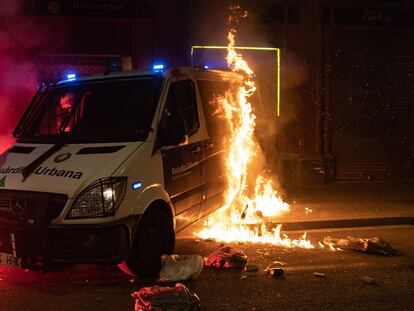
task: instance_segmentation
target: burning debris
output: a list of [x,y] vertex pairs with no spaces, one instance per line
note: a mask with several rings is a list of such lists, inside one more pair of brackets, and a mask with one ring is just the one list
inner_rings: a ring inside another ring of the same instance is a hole
[[[274,187],[273,181],[258,170],[257,163],[261,152],[255,137],[256,118],[252,106],[252,99],[256,91],[256,87],[254,79],[254,72],[243,58],[235,49],[236,42],[235,40],[237,31],[235,25],[239,20],[247,16],[247,12],[241,10],[239,6],[232,6],[230,15],[228,19],[228,43],[226,60],[229,68],[243,77],[243,82],[237,89],[236,93],[228,91],[223,98],[218,98],[221,112],[227,120],[230,130],[229,147],[226,159],[227,182],[228,186],[224,206],[217,212],[208,218],[205,224],[205,228],[195,234],[204,239],[212,238],[220,241],[229,242],[233,241],[242,242],[269,243],[286,247],[294,247],[315,248],[306,238],[306,234],[297,240],[291,240],[286,235],[281,233],[281,224],[275,230],[267,230],[264,218],[277,216],[289,211],[289,205],[280,198]],[[254,194],[249,190],[254,188]]]
[[278,225],[275,229],[269,230],[264,223],[255,228],[247,224],[239,223],[240,224],[229,223],[229,224],[213,220],[215,215],[214,215],[208,219],[205,224],[207,227],[196,234],[203,238],[214,237],[217,241],[228,242],[242,242],[263,243],[267,243],[279,246],[290,248],[298,247],[311,249],[315,248],[311,242],[307,238],[305,232],[300,239],[291,239],[285,234],[281,232],[282,225]]

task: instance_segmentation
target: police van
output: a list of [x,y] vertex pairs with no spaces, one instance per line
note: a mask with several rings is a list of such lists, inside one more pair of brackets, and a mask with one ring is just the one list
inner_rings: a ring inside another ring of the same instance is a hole
[[13,132],[16,143],[0,156],[0,264],[21,267],[46,267],[50,264],[63,263],[96,263],[119,264],[124,271],[141,276],[155,275],[161,267],[160,255],[173,253],[176,233],[221,206],[226,185],[224,159],[228,126],[226,120],[218,114],[220,98],[240,82],[241,76],[231,72],[178,67],[162,71],[122,71],[87,77],[75,77],[44,87],[38,91]]

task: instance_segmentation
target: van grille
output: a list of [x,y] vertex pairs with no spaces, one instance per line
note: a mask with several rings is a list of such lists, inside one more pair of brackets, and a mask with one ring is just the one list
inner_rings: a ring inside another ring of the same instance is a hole
[[0,190],[0,217],[16,220],[25,224],[32,225],[48,223],[60,214],[67,201],[67,195],[46,193],[32,192],[8,190]]

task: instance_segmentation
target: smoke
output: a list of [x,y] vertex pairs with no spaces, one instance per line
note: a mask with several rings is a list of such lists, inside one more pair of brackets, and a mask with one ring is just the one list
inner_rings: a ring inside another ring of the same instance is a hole
[[241,52],[256,74],[256,80],[258,87],[259,103],[253,107],[256,118],[256,128],[255,135],[263,152],[258,157],[258,163],[265,163],[265,168],[277,174],[280,158],[287,153],[295,153],[299,151],[300,137],[298,126],[300,118],[298,114],[299,108],[302,103],[302,88],[309,79],[308,69],[300,55],[289,48],[287,35],[289,32],[285,29],[284,33],[267,33],[260,29],[261,25],[260,13],[247,7],[246,8],[250,13],[238,26],[238,46],[250,46],[279,48],[281,53],[281,71],[280,84],[281,100],[279,104],[280,113],[277,117],[276,90],[276,58],[274,52]]
[[247,11],[252,12],[245,19],[240,21],[237,26],[237,46],[269,47],[281,49],[281,89],[280,116],[277,115],[276,88],[276,73],[277,65],[275,52],[269,51],[252,52],[238,50],[256,74],[257,93],[260,100],[252,102],[256,121],[255,136],[261,149],[256,151],[255,161],[251,164],[250,171],[255,172],[273,180],[273,185],[279,190],[279,195],[284,195],[276,177],[279,172],[280,159],[286,154],[299,152],[300,144],[300,135],[299,131],[300,117],[298,113],[302,100],[301,90],[309,77],[308,71],[300,55],[286,48],[287,38],[283,38],[283,33],[270,35],[260,30],[260,17],[247,7]]
[[38,81],[36,66],[35,67],[37,51],[45,45],[49,36],[52,28],[44,22],[43,23],[34,17],[20,14],[25,1],[6,1],[0,8],[0,126],[0,152],[4,151],[13,141],[11,133],[23,112],[27,106],[35,92]]

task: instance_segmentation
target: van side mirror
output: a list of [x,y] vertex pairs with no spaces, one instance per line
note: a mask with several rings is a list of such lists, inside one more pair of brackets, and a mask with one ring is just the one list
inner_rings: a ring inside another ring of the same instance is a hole
[[186,133],[186,130],[184,121],[180,115],[176,114],[171,114],[167,117],[166,124],[166,128],[164,133],[163,134],[163,141],[164,145],[170,146],[171,145],[177,145],[181,143]]

